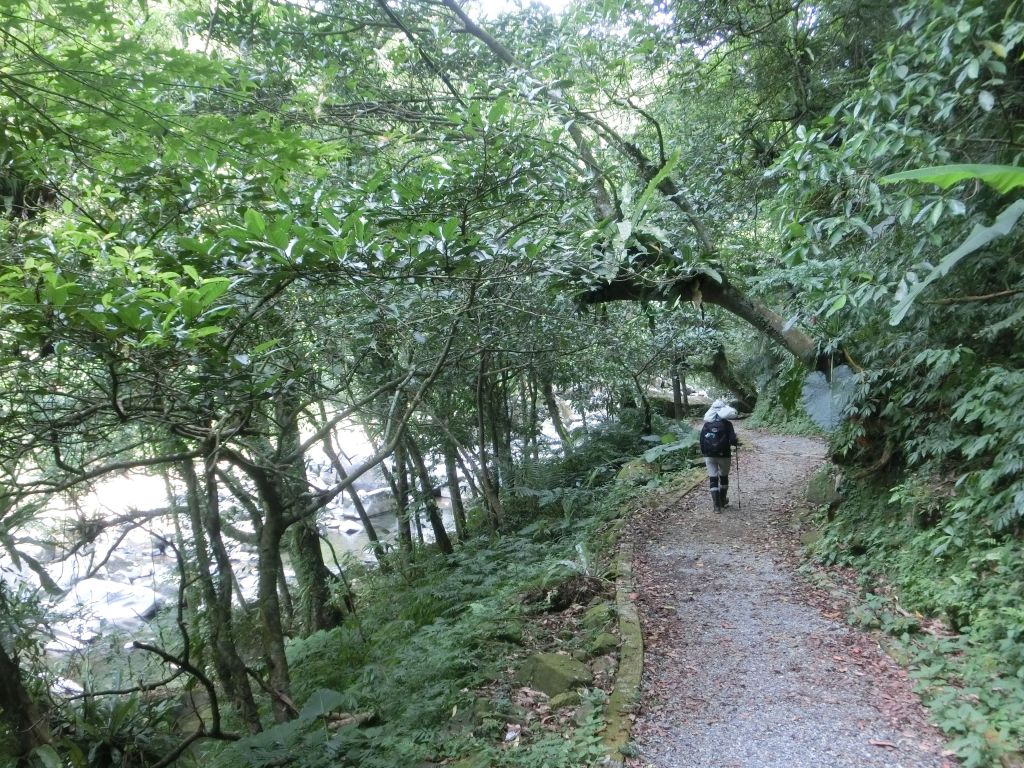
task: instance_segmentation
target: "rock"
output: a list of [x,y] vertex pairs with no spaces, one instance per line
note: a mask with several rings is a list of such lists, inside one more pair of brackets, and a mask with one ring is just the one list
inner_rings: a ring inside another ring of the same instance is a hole
[[577,706],[581,701],[581,697],[577,691],[567,691],[550,698],[548,705],[552,711],[564,708]]
[[599,629],[603,628],[615,619],[616,613],[613,607],[608,603],[602,602],[587,610],[583,616],[582,622],[585,627],[592,629]]
[[161,596],[150,588],[101,579],[90,578],[77,583],[55,608],[60,612],[67,614],[86,614],[96,622],[96,630],[105,625],[111,625],[124,630],[129,630],[150,619],[156,614],[161,602]]
[[805,497],[809,504],[835,506],[843,499],[838,489],[839,485],[838,478],[829,466],[825,466],[815,473],[808,482]]
[[595,715],[595,705],[589,700],[581,703],[581,705],[576,713],[575,718],[576,724],[582,726],[591,718]]
[[552,653],[539,653],[527,659],[516,674],[520,682],[545,693],[550,697],[589,684],[594,677],[586,665],[568,656]]
[[624,484],[631,484],[640,485],[648,482],[659,474],[659,469],[656,465],[646,462],[642,459],[634,459],[624,464],[615,477],[617,481]]
[[590,665],[596,678],[609,678],[613,676],[617,670],[618,664],[615,658],[610,655],[602,655],[594,659]]
[[471,705],[456,709],[450,720],[453,725],[464,727],[470,727],[494,715],[494,706],[490,700],[482,697],[474,697]]
[[516,622],[507,622],[498,625],[492,630],[491,637],[496,640],[509,643],[516,645],[522,645],[523,639],[523,629],[522,625]]
[[813,545],[822,538],[822,533],[818,530],[809,530],[801,533],[799,539],[802,545],[807,546]]
[[613,634],[606,632],[601,632],[589,646],[589,651],[592,656],[600,656],[615,650],[618,646],[618,638]]

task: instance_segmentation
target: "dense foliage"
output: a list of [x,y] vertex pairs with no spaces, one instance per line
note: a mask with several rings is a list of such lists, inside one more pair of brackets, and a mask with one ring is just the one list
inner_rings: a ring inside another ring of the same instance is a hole
[[[961,667],[936,660],[944,645],[921,644],[921,675],[966,687],[932,696],[962,755],[983,765],[1019,741],[1020,539],[1024,502],[1021,139],[1023,22],[1019,0],[786,3],[580,0],[557,14],[537,5],[495,13],[453,0],[363,0],[313,3],[84,0],[9,0],[0,13],[0,544],[11,567],[34,576],[33,595],[1,589],[0,682],[7,752],[49,765],[170,764],[191,744],[273,737],[277,728],[304,739],[320,714],[301,709],[316,677],[299,671],[319,654],[353,666],[323,684],[344,698],[356,675],[385,667],[396,694],[419,683],[406,660],[428,644],[444,667],[481,626],[453,615],[438,594],[466,594],[484,559],[532,549],[510,534],[556,505],[570,516],[595,501],[586,489],[610,476],[621,451],[581,452],[595,419],[637,404],[642,432],[653,432],[652,386],[687,374],[754,409],[763,423],[789,422],[801,403],[839,426],[831,444],[853,500],[833,518],[818,555],[860,565],[896,588],[912,609],[945,616]],[[200,726],[185,740],[139,700],[163,684],[117,684],[108,713],[87,695],[81,708],[48,686],[41,647],[48,623],[44,593],[61,593],[33,547],[74,554],[104,530],[145,526],[171,520],[182,594],[159,644],[145,650],[207,699]],[[361,598],[322,551],[316,525],[325,509],[382,465],[397,502],[398,542],[382,542],[362,515],[384,581],[424,574],[422,617],[391,618],[386,603],[357,609],[398,655],[383,658],[371,640],[351,636],[351,612]],[[47,510],[73,507],[104,481],[134,468],[165,479],[168,506],[112,518],[80,512],[72,525],[54,526]],[[256,554],[257,600],[240,611],[229,550],[241,541]],[[365,429],[374,448],[366,460],[347,465],[337,451],[345,427]],[[447,531],[430,488],[442,474],[451,488],[454,531]],[[504,609],[502,590],[472,595],[483,615]],[[647,451],[667,459],[688,445],[674,433]],[[372,705],[389,722],[420,716],[382,700]],[[425,698],[435,715],[454,695],[440,683]],[[332,745],[336,759],[356,761],[357,744]],[[575,431],[564,405],[583,417]]]

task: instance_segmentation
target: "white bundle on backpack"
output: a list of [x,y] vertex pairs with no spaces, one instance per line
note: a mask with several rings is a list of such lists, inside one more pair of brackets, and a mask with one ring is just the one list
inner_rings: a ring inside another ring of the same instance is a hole
[[738,416],[737,410],[721,399],[716,399],[709,410],[704,414],[703,421],[708,422],[721,419],[726,420],[732,419]]

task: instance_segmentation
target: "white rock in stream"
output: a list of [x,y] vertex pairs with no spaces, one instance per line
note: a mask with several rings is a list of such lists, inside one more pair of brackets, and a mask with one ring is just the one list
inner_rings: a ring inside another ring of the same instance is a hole
[[79,582],[56,604],[55,611],[74,618],[58,628],[56,639],[47,645],[48,649],[56,651],[66,651],[78,649],[96,637],[103,630],[111,627],[121,630],[133,630],[141,623],[153,617],[160,606],[161,596],[151,588],[104,579],[90,578]]

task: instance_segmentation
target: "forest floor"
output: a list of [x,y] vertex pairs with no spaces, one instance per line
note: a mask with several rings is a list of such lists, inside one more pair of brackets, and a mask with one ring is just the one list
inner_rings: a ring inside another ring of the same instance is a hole
[[636,754],[625,762],[632,768],[785,768],[835,767],[944,768],[958,764],[943,748],[941,735],[928,723],[905,670],[886,654],[877,635],[850,627],[845,620],[848,608],[836,592],[813,587],[799,572],[799,518],[808,477],[824,462],[825,446],[820,440],[740,429],[741,466],[733,469],[729,508],[718,514],[712,509],[706,482],[685,495],[640,512],[627,534],[634,543],[634,586],[645,642],[644,674],[632,736]]

